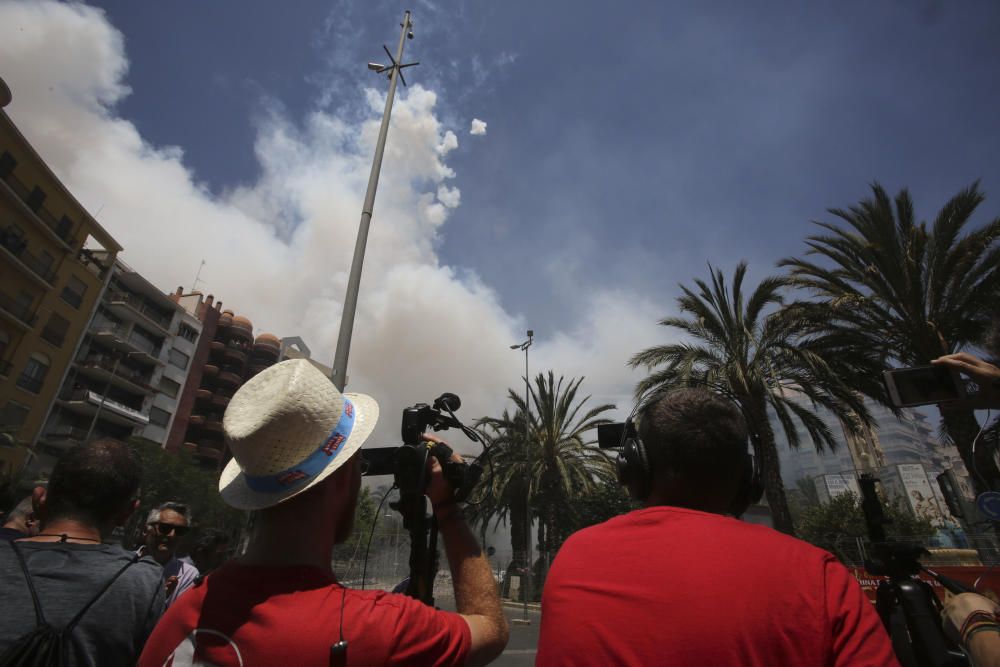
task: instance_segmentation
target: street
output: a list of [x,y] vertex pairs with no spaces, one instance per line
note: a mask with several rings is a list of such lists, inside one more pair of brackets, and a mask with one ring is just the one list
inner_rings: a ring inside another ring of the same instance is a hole
[[[527,667],[534,665],[539,635],[540,621],[540,611],[533,609],[529,609],[528,614],[530,625],[524,625],[513,622],[523,618],[523,611],[521,606],[504,606],[504,612],[510,626],[510,638],[504,653],[492,664],[504,667]],[[442,609],[454,611],[454,599],[441,596],[436,601],[437,606]]]

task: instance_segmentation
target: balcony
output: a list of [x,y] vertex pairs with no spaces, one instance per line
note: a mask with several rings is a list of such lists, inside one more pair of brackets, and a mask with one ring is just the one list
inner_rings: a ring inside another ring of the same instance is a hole
[[105,383],[109,382],[114,385],[132,392],[147,395],[155,391],[149,382],[147,375],[137,370],[129,368],[110,356],[97,354],[88,356],[82,361],[78,363],[78,372],[86,376],[94,378]]
[[23,331],[30,331],[37,321],[37,316],[35,315],[31,306],[14,301],[14,299],[5,293],[0,293],[0,315],[1,315]]
[[216,393],[212,395],[211,404],[213,407],[224,411],[228,405],[231,399],[230,397],[220,393]]
[[12,369],[12,362],[5,360],[0,360],[0,377],[8,377]]
[[244,365],[247,359],[247,354],[243,351],[234,347],[227,347],[225,351],[224,358],[228,363],[237,365],[241,367]]
[[109,291],[106,301],[110,310],[120,317],[132,320],[138,315],[142,322],[152,326],[162,334],[169,335],[172,317],[166,317],[140,297],[117,291]]
[[203,377],[208,378],[214,380],[218,376],[219,372],[219,366],[212,364],[208,364],[203,367]]
[[242,383],[242,379],[240,375],[229,370],[219,372],[218,377],[219,384],[233,388],[237,387]]
[[181,447],[182,451],[193,453],[197,451],[198,447],[197,443],[191,442],[184,442]]
[[11,265],[17,268],[30,279],[38,285],[47,289],[53,286],[55,278],[55,272],[38,257],[29,252],[26,248],[26,242],[18,236],[8,231],[1,231],[0,236],[0,256],[6,256]]
[[205,422],[205,417],[201,415],[191,415],[188,421],[189,427],[201,428]]
[[84,389],[73,390],[68,399],[59,400],[67,410],[80,414],[91,416],[100,411],[100,418],[117,424],[126,426],[145,425],[149,423],[149,417],[140,411],[90,390]]
[[31,190],[11,172],[1,180],[0,190],[4,191],[40,223],[46,234],[69,250],[74,250],[78,240],[72,236],[72,221],[67,217],[56,220],[55,216],[43,205],[45,194],[39,187]]
[[222,419],[221,415],[213,415],[206,418],[204,425],[204,428],[206,432],[222,435],[223,431],[223,425],[221,419]]
[[213,446],[199,445],[196,452],[196,456],[200,459],[207,461],[217,462],[222,459],[223,453],[221,449],[218,449]]
[[119,325],[97,324],[92,331],[95,338],[104,344],[116,350],[124,352],[135,352],[142,353],[136,357],[146,365],[159,364],[160,347],[138,336],[134,332],[130,333],[126,327]]
[[46,432],[41,438],[44,443],[49,446],[61,450],[66,450],[83,444],[87,436],[88,428],[69,426],[58,426]]
[[196,401],[204,402],[208,401],[212,398],[213,394],[211,390],[207,389],[199,388],[195,393]]

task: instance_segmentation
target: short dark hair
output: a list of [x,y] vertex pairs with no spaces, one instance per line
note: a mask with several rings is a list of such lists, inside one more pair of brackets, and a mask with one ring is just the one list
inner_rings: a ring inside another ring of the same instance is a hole
[[47,488],[45,522],[58,518],[71,518],[97,525],[103,524],[122,511],[128,502],[136,498],[140,487],[142,472],[141,462],[133,449],[123,442],[110,438],[104,438],[71,450],[63,455],[54,467]]
[[206,528],[201,530],[197,536],[191,549],[191,553],[202,553],[211,552],[220,545],[227,544],[231,541],[228,534],[218,529],[212,528]]
[[676,474],[689,481],[713,484],[722,481],[728,482],[743,467],[747,450],[748,432],[745,419],[733,402],[703,388],[690,388],[672,392],[652,402],[643,409],[639,416],[638,433],[645,447],[654,475],[658,473]]

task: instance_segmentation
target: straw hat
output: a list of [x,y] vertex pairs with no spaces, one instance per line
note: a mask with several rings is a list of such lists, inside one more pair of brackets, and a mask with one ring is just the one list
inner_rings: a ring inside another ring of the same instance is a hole
[[282,362],[264,370],[246,383],[235,393],[226,410],[223,421],[225,437],[233,456],[220,477],[219,489],[225,503],[240,509],[253,510],[274,506],[320,483],[350,459],[372,432],[378,419],[378,405],[373,398],[360,394],[341,394],[329,379],[306,360],[296,359]]

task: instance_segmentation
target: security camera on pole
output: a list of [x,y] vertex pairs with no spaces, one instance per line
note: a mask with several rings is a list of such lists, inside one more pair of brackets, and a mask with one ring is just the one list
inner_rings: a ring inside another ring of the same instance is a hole
[[401,27],[401,33],[395,59],[386,46],[383,47],[390,60],[390,65],[368,63],[368,68],[379,74],[388,72],[389,88],[362,212],[355,250],[351,267],[338,338],[331,378],[335,386],[341,391],[345,389],[347,374],[347,366],[365,251],[389,124],[397,80],[402,80],[407,85],[401,69],[414,66],[420,63],[401,64],[406,38],[413,39],[411,12],[406,10]]

